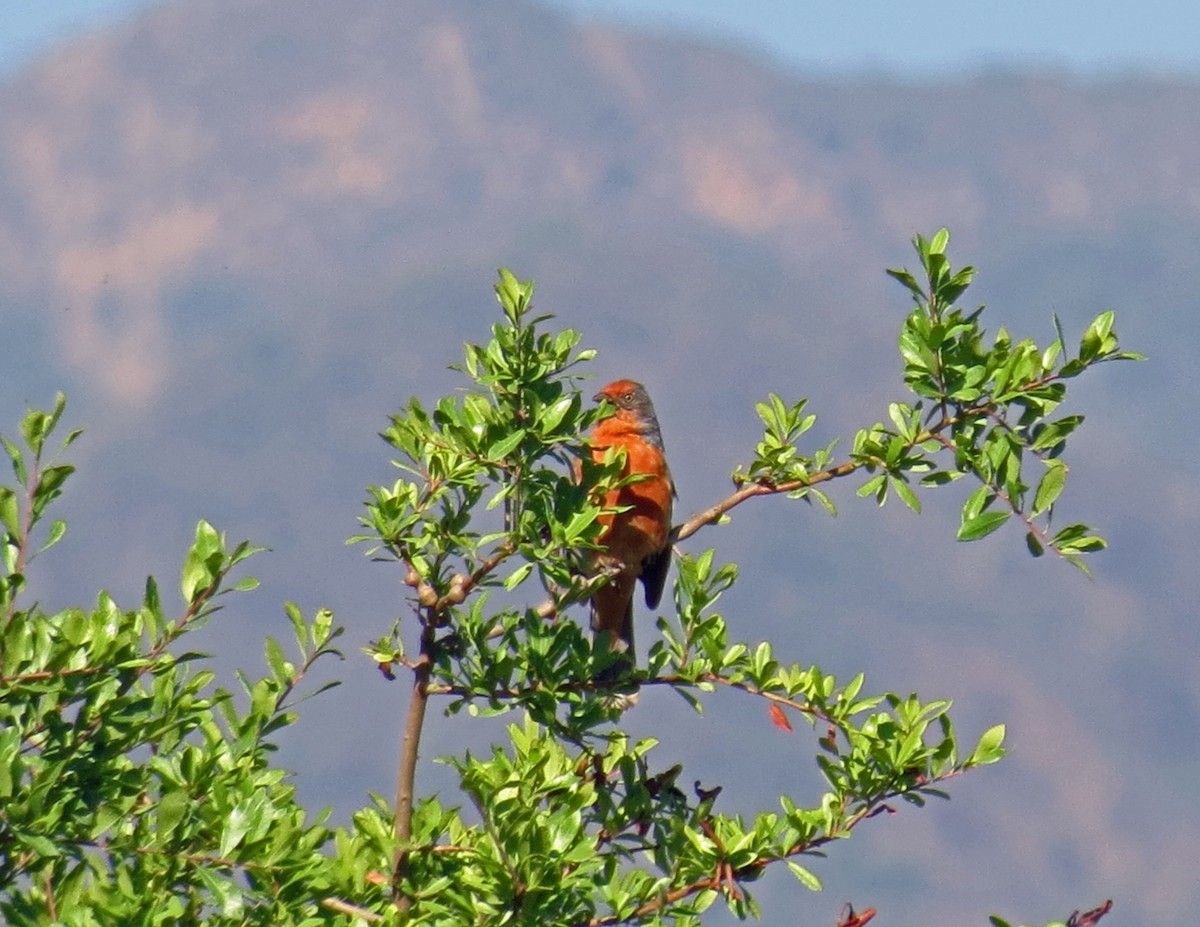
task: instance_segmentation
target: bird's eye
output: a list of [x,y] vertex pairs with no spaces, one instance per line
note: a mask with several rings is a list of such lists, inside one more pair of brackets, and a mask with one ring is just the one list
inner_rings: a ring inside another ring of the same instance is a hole
[[632,402],[634,398],[634,393],[631,391],[626,393],[622,397],[624,401],[628,402]]

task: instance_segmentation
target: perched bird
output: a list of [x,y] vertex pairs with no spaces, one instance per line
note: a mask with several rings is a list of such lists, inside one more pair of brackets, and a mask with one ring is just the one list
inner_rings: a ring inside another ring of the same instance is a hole
[[615,572],[611,580],[594,594],[591,604],[591,625],[595,638],[606,637],[609,646],[633,657],[633,599],[637,579],[642,579],[647,607],[656,608],[661,598],[671,557],[670,529],[675,488],[665,457],[661,432],[650,397],[642,384],[629,380],[618,380],[601,389],[593,399],[609,401],[617,411],[597,423],[590,438],[594,458],[602,462],[611,447],[625,451],[623,476],[639,475],[642,479],[606,493],[603,503],[606,508],[622,508],[626,510],[602,515],[599,520],[605,529],[599,541],[604,547],[595,555],[596,566]]

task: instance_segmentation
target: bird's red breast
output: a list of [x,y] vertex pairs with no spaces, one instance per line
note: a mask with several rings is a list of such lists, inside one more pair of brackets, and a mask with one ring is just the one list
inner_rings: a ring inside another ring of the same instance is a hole
[[637,475],[645,478],[608,492],[604,500],[605,507],[625,510],[602,515],[599,522],[606,528],[600,540],[603,548],[595,558],[600,565],[617,571],[611,581],[595,593],[592,604],[592,630],[598,635],[606,632],[611,646],[631,653],[633,644],[632,602],[637,579],[643,582],[648,607],[656,607],[660,601],[670,560],[670,535],[674,486],[665,457],[661,432],[650,398],[642,385],[632,380],[618,380],[601,389],[594,398],[598,401],[606,400],[615,407],[615,413],[596,424],[591,435],[593,457],[601,462],[612,447],[624,451],[623,476]]

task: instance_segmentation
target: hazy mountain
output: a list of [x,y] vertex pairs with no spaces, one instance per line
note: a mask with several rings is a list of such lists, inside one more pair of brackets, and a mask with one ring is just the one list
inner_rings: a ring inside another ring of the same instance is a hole
[[[1075,333],[1098,311],[1116,306],[1123,340],[1153,361],[1109,369],[1079,385],[1089,412],[1064,506],[1113,540],[1090,583],[1062,564],[1029,560],[1015,531],[969,547],[953,544],[955,499],[930,500],[925,517],[871,507],[840,487],[841,517],[764,501],[696,539],[745,566],[726,613],[750,641],[771,634],[794,656],[845,674],[866,667],[875,686],[956,698],[965,737],[1007,719],[1015,756],[954,786],[955,803],[889,817],[815,867],[830,891],[803,897],[785,874],[765,880],[767,924],[833,923],[842,901],[877,907],[888,924],[983,923],[988,913],[1041,922],[1114,896],[1125,927],[1190,925],[1200,894],[1194,872],[1200,805],[1192,780],[1200,754],[1200,627],[1197,623],[1196,295],[1200,290],[1200,83],[1160,79],[1078,80],[1067,74],[984,73],[940,82],[805,79],[726,50],[575,25],[535,6],[447,0],[313,2],[191,0],[65,48],[0,86],[0,428],[11,430],[24,400],[45,404],[60,386],[72,396],[71,420],[90,429],[73,456],[82,471],[63,508],[73,527],[61,553],[39,566],[50,606],[91,597],[102,584],[130,604],[148,572],[173,576],[197,517],[275,549],[255,565],[265,587],[216,624],[206,639],[225,665],[257,666],[263,634],[284,633],[280,601],[333,606],[351,631],[345,687],[315,702],[286,749],[306,797],[347,810],[369,789],[388,793],[404,687],[386,685],[353,650],[404,610],[397,576],[346,548],[366,483],[392,479],[376,430],[407,395],[436,396],[454,387],[462,340],[487,338],[496,265],[539,280],[539,304],[602,351],[596,375],[646,380],[657,404],[686,512],[715,502],[756,438],[752,402],[769,391],[812,396],[822,442],[879,418],[897,392],[895,334],[907,300],[882,269],[911,261],[908,237],[950,225],[953,259],[981,267],[974,295],[1017,334],[1051,340],[1051,312]],[[720,699],[705,722],[647,696],[634,723],[681,732],[659,749],[694,764],[704,780],[812,793],[810,745],[774,731],[757,705]],[[433,727],[429,757],[462,741],[458,721]],[[752,807],[756,791],[725,790],[730,807]]]

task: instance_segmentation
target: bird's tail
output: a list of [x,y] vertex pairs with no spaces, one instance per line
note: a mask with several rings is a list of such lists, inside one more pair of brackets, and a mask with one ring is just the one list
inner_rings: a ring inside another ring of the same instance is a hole
[[591,604],[591,626],[593,633],[593,640],[597,645],[604,643],[611,650],[620,652],[632,662],[635,658],[634,651],[633,622],[633,599],[628,600],[619,620],[613,621],[610,613],[606,613],[594,597]]
[[618,576],[610,583],[597,591],[591,600],[591,625],[594,643],[597,650],[604,648],[619,654],[620,658],[607,666],[596,678],[599,682],[611,682],[625,674],[635,664],[633,613],[633,588],[635,581],[633,577]]

